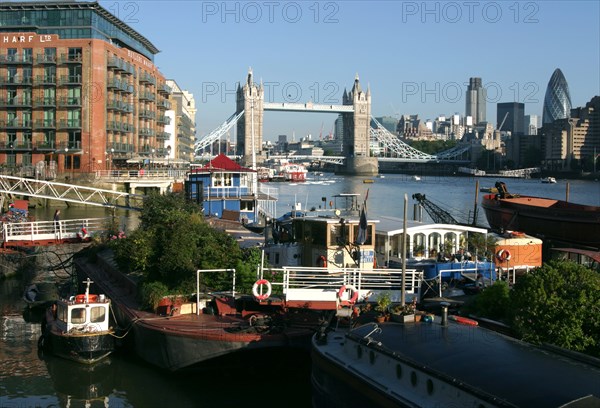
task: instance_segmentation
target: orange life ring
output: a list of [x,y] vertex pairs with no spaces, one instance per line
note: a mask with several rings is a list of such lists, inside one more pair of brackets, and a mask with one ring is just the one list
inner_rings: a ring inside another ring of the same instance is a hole
[[316,262],[317,266],[322,267],[327,267],[327,259],[324,255],[320,255],[317,259]]
[[511,254],[509,250],[505,249],[500,249],[496,254],[497,259],[502,262],[505,262],[511,259]]
[[[272,289],[271,283],[268,280],[264,279],[260,279],[255,282],[252,289],[252,292],[255,298],[259,301],[265,300],[266,299],[270,297]],[[263,285],[266,285],[267,289],[267,291],[266,292],[261,294],[258,292],[258,288]]]
[[[85,303],[86,294],[79,294],[75,296],[75,303]],[[88,303],[91,302],[96,302],[98,298],[98,296],[94,294],[89,294],[88,297]]]
[[354,286],[350,285],[343,285],[339,290],[338,295],[338,299],[341,299],[344,293],[348,290],[349,290],[351,294],[349,297],[348,303],[353,304],[357,301],[359,295],[358,291]]

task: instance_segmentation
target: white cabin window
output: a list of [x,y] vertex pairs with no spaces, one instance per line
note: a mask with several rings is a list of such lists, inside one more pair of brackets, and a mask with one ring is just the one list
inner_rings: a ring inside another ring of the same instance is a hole
[[90,313],[90,322],[93,323],[100,323],[104,322],[106,314],[105,308],[102,306],[95,306],[97,307],[92,307]]
[[75,308],[71,309],[71,323],[74,324],[82,324],[86,322],[86,312],[85,308]]
[[231,187],[233,184],[233,180],[232,173],[214,173],[212,177],[212,186],[215,187]]

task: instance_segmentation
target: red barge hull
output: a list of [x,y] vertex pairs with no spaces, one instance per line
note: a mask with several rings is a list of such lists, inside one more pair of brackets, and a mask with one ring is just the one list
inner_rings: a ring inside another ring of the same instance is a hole
[[[250,324],[250,317],[254,313],[243,311],[237,314],[232,297],[222,296],[217,299],[215,314],[178,314],[166,316],[140,310],[136,300],[136,288],[134,283],[110,265],[108,261],[99,256],[98,263],[93,264],[85,259],[77,259],[78,274],[88,276],[111,298],[118,326],[127,331],[122,345],[133,349],[140,358],[153,365],[171,371],[181,370],[228,354],[269,348],[297,347],[309,350],[311,338],[318,326],[318,314],[307,313],[296,317],[289,313],[283,314],[275,312],[271,315],[279,314],[282,322],[268,327]],[[266,313],[256,313],[257,316],[266,315]]]
[[516,195],[488,194],[483,197],[482,204],[488,222],[491,228],[497,230],[510,230],[521,231],[540,238],[596,248],[600,248],[600,207],[576,204],[554,199]]

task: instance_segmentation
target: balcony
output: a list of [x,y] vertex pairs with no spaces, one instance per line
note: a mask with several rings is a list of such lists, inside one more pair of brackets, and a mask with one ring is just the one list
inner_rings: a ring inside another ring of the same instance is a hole
[[61,76],[59,80],[59,85],[81,85],[82,82],[81,75],[67,75],[65,76]]
[[59,100],[58,105],[61,107],[80,107],[81,105],[81,97],[60,97]]
[[130,133],[134,131],[135,129],[133,125],[128,123],[122,123],[121,126],[122,132]]
[[0,98],[0,107],[31,107],[31,98],[14,97],[12,98]]
[[111,100],[106,104],[107,110],[114,110],[123,112],[130,113],[134,110],[132,105],[122,101],[116,100]]
[[4,76],[0,77],[0,85],[11,86],[30,86],[32,83],[32,77],[30,76],[14,75],[12,76]]
[[69,64],[82,63],[82,54],[61,54],[60,58],[59,59],[60,64]]
[[120,132],[121,132],[122,128],[122,126],[121,122],[113,121],[107,121],[106,128],[107,131]]
[[33,148],[39,152],[54,152],[56,149],[55,145],[55,141],[45,141],[43,142],[35,142],[33,146]]
[[3,64],[9,65],[14,64],[32,64],[33,60],[33,59],[32,55],[19,54],[9,55],[5,55],[7,54],[3,55],[0,55],[0,63]]
[[37,54],[36,57],[36,64],[56,64],[57,60],[57,59],[56,55]]
[[169,125],[171,122],[171,118],[167,116],[162,115],[157,118],[157,123],[165,125]]
[[162,110],[167,110],[171,109],[171,104],[169,101],[165,100],[162,100],[157,102],[157,107]]
[[171,135],[169,132],[158,132],[156,136],[158,140],[169,140]]
[[140,110],[138,114],[138,115],[140,118],[153,119],[156,117],[156,113],[152,111],[148,110]]
[[163,83],[164,84],[160,84],[157,89],[159,93],[164,95],[168,95],[172,93],[172,88],[167,85]]
[[54,75],[37,75],[34,81],[34,85],[49,85],[56,86],[56,76]]
[[146,72],[142,72],[139,77],[139,82],[142,83],[147,83],[149,84],[156,85],[156,79],[147,73]]
[[109,57],[108,59],[107,66],[116,70],[117,71],[122,71],[123,69],[124,61],[121,59],[114,57]]
[[34,107],[38,108],[49,107],[55,107],[56,105],[56,98],[54,97],[45,97],[41,98],[36,98],[34,102]]
[[143,91],[139,93],[138,98],[140,100],[151,101],[155,101],[156,98],[154,93],[146,91]]
[[140,128],[138,133],[139,133],[140,136],[148,137],[150,136],[154,136],[155,132],[154,129],[150,128]]
[[34,123],[34,128],[37,129],[55,129],[56,127],[56,123],[55,119],[36,119]]
[[60,119],[58,128],[61,129],[81,129],[81,119]]
[[10,120],[0,121],[0,129],[27,129],[32,127],[32,122],[30,119],[26,120],[22,119],[18,121],[18,117]]

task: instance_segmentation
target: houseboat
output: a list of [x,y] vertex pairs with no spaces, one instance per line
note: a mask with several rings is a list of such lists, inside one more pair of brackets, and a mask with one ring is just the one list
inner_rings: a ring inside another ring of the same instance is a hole
[[[418,221],[406,220],[406,263],[409,268],[423,271],[425,280],[430,288],[437,290],[437,295],[441,295],[442,288],[459,284],[474,284],[480,274],[485,284],[490,284],[497,279],[495,261],[491,256],[487,257],[483,248],[477,248],[474,243],[479,242],[486,243],[488,238],[488,231],[482,228],[457,224],[425,223]],[[404,222],[401,218],[383,216],[379,217],[380,225],[376,233],[375,244],[375,251],[378,264],[394,268],[398,268],[402,263],[402,244],[404,233]]]
[[547,240],[564,243],[574,244],[592,248],[600,249],[600,207],[588,205],[583,205],[560,200],[509,193],[504,183],[496,182],[497,193],[484,195],[482,205],[488,222],[491,228],[503,232],[508,230],[519,231]]
[[73,360],[81,363],[90,364],[100,361],[112,353],[114,349],[114,330],[111,326],[110,320],[111,312],[111,301],[103,294],[98,295],[89,293],[91,281],[87,278],[85,293],[78,294],[67,299],[60,299],[50,306],[42,322],[42,333],[39,344],[41,348],[49,351],[58,356]]
[[259,223],[259,200],[264,208],[275,207],[275,199],[257,191],[257,171],[241,166],[221,153],[204,166],[191,169],[185,182],[185,190],[188,199],[202,205],[205,216],[220,218],[226,218],[233,221],[248,223]]
[[367,323],[353,329],[341,329],[315,334],[312,343],[312,365],[313,407],[444,407],[593,407],[600,406],[600,369],[591,357],[547,347],[538,347],[478,326],[452,320],[450,316],[439,318],[432,322],[392,323]]

